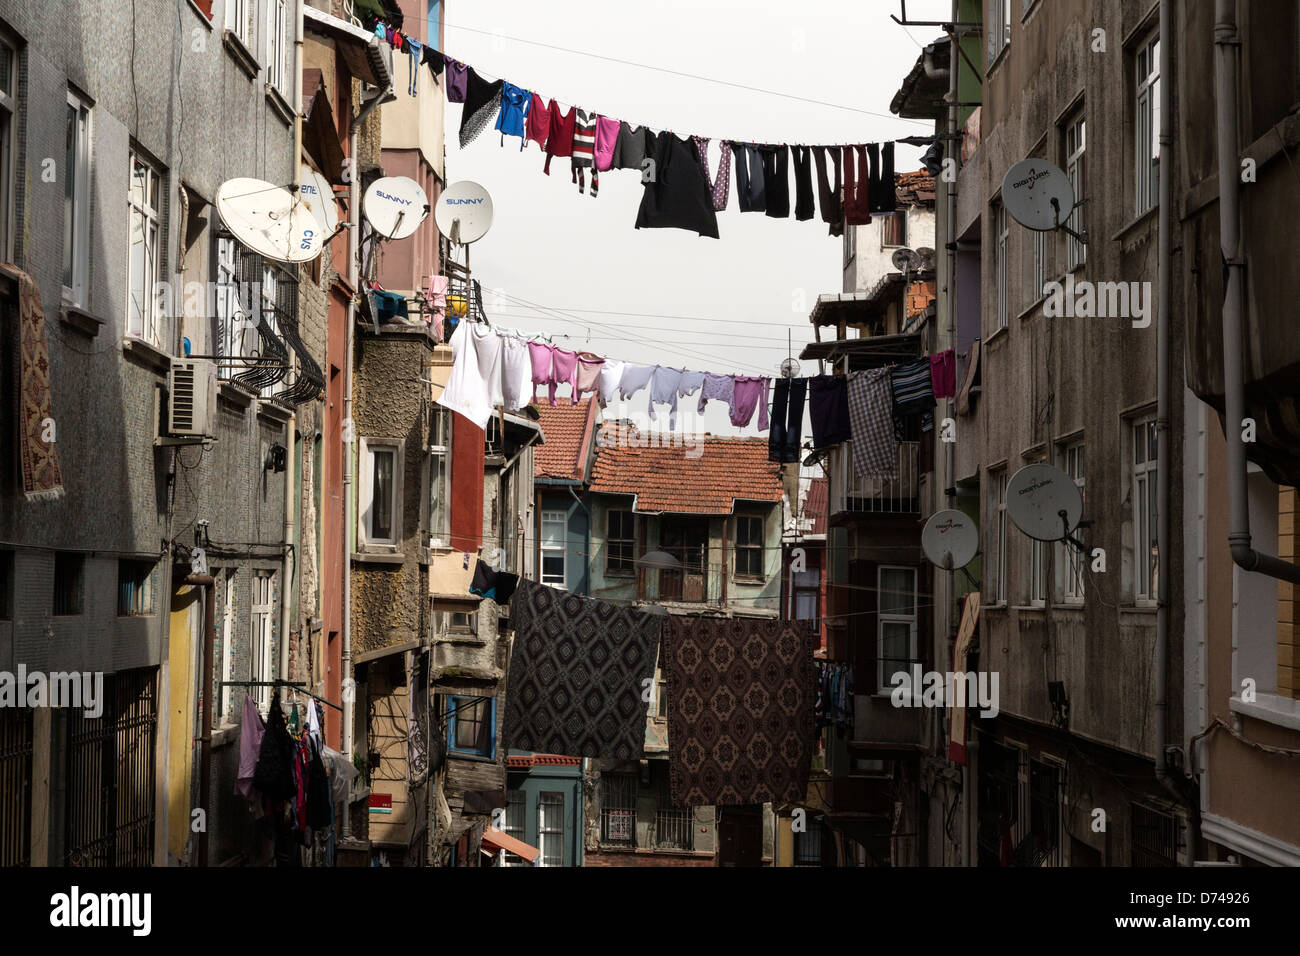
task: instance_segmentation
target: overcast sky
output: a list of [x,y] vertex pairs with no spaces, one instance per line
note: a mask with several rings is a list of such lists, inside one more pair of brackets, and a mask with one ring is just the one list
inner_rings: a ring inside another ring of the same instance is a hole
[[[842,291],[842,248],[819,217],[806,222],[738,212],[733,179],[727,210],[718,214],[719,240],[675,229],[634,229],[643,187],[634,171],[612,170],[602,175],[598,199],[577,193],[566,159],[554,159],[550,176],[543,175],[544,156],[535,143],[520,153],[519,140],[488,130],[462,151],[457,136],[462,107],[447,104],[447,181],[473,180],[488,188],[496,208],[493,229],[472,248],[472,267],[485,289],[485,306],[493,324],[554,335],[556,343],[618,359],[724,373],[776,375],[791,331],[795,356],[814,337],[807,316],[819,293]],[[888,105],[924,45],[942,35],[936,27],[904,29],[889,19],[897,0],[802,0],[798,3],[745,0],[669,0],[611,5],[527,0],[454,0],[445,6],[445,51],[491,78],[502,77],[544,97],[656,129],[711,138],[710,169],[717,174],[718,139],[781,143],[862,143],[931,132],[926,124],[891,116]],[[703,419],[695,415],[693,400],[678,418],[678,430],[734,435],[724,407],[714,402]],[[945,19],[951,9],[947,0],[911,0],[911,19]],[[645,416],[649,393],[644,391],[605,417]],[[897,146],[896,171],[919,168],[920,148]],[[635,66],[594,58],[587,53],[650,66]],[[804,362],[800,374],[816,374],[816,363]]]

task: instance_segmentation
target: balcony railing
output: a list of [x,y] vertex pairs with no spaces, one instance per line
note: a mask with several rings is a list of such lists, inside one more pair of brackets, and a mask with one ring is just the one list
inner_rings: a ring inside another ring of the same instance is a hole
[[832,449],[830,464],[830,497],[832,514],[843,512],[888,515],[906,515],[919,514],[919,442],[903,442],[898,444],[898,477],[891,479],[858,476],[853,467],[851,447],[845,443]]

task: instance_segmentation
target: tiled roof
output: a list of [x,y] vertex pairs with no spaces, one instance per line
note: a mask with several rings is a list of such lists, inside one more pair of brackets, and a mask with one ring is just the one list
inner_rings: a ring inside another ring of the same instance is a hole
[[936,196],[935,178],[928,171],[921,169],[911,172],[897,173],[895,177],[896,189],[896,195],[898,202],[908,205],[915,205],[919,203],[934,203]]
[[507,755],[507,767],[511,769],[530,769],[535,766],[581,766],[581,758],[567,756],[544,754],[530,754],[526,755]]
[[617,432],[603,438],[608,445],[599,442],[590,489],[598,492],[636,495],[635,511],[645,513],[731,514],[736,499],[781,502],[780,464],[768,461],[768,438],[725,438],[707,435],[645,434],[635,444],[614,442]]
[[585,465],[591,442],[596,407],[589,396],[575,406],[562,400],[555,407],[545,403],[538,404],[539,423],[546,442],[534,448],[534,477],[582,481],[585,476]]
[[827,534],[828,480],[825,476],[811,479],[804,503],[804,518],[811,522],[808,533],[813,534]]

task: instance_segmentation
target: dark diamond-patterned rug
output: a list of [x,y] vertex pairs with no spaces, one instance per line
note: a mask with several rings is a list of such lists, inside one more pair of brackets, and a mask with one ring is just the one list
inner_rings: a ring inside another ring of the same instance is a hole
[[508,675],[504,738],[510,748],[550,754],[622,760],[640,759],[644,745],[647,703],[644,692],[651,681],[664,618],[630,607],[622,607],[521,579],[511,601],[511,624],[515,634]]
[[800,622],[736,618],[712,619],[673,617],[664,632],[664,666],[667,680],[671,794],[676,806],[708,806],[796,801],[805,799],[813,732],[812,693],[812,630]]

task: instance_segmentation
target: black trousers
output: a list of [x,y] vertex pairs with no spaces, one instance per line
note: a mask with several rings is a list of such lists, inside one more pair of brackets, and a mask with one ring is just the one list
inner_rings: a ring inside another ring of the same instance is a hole
[[769,441],[769,460],[784,463],[798,462],[801,458],[801,434],[807,387],[807,378],[792,379],[779,378],[775,381],[770,420]]

